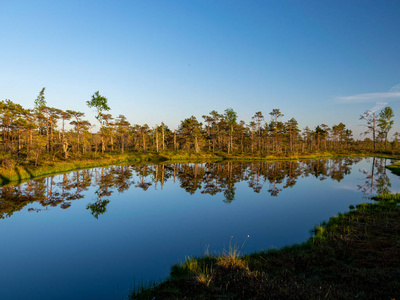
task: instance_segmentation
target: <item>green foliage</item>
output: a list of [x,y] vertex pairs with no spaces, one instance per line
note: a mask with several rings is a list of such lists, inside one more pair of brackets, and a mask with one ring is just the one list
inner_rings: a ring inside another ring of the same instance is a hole
[[186,119],[182,121],[179,127],[179,132],[183,138],[182,143],[186,146],[186,150],[194,149],[196,153],[200,151],[200,145],[201,145],[203,141],[202,128],[201,129],[202,124],[196,119],[197,118],[193,116],[191,117]]
[[232,126],[236,124],[237,118],[237,113],[231,108],[227,108],[225,111],[225,117],[228,123],[228,124],[232,125]]
[[35,110],[40,111],[41,111],[45,108],[47,104],[45,100],[44,91],[45,93],[45,87],[43,87],[41,91],[40,91],[38,96],[35,100],[34,102],[35,106]]
[[393,126],[394,122],[392,119],[395,116],[391,107],[388,106],[384,108],[379,114],[378,126],[380,127],[381,131],[387,134]]
[[391,119],[395,116],[391,107],[387,106],[380,112],[379,116],[378,125],[380,129],[380,134],[384,135],[385,143],[385,149],[387,149],[387,140],[388,134],[392,127],[394,123],[395,122]]
[[98,90],[92,96],[91,100],[86,102],[89,107],[91,108],[95,108],[97,112],[96,119],[101,123],[99,124],[104,125],[104,111],[108,111],[111,109],[108,105],[108,99],[105,97],[100,95]]

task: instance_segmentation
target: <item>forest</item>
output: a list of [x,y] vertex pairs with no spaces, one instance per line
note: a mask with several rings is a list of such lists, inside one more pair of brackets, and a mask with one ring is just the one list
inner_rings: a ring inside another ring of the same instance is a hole
[[362,139],[357,138],[342,122],[330,126],[322,123],[314,128],[299,128],[298,123],[293,117],[285,121],[283,113],[278,109],[274,109],[266,115],[260,111],[256,112],[249,123],[239,119],[237,112],[228,107],[222,114],[214,110],[207,115],[202,115],[202,122],[193,116],[183,119],[176,130],[171,130],[164,122],[152,127],[147,124],[142,125],[130,123],[124,115],[113,116],[109,113],[110,109],[107,98],[96,91],[86,103],[89,107],[94,109],[100,130],[92,132],[92,124],[86,119],[84,113],[73,110],[63,110],[48,106],[45,97],[45,88],[42,88],[34,102],[34,109],[25,108],[9,99],[0,101],[1,135],[0,141],[1,153],[1,164],[4,169],[20,163],[36,166],[45,161],[51,161],[88,158],[98,158],[105,153],[123,153],[127,152],[156,153],[171,151],[198,153],[222,154],[226,156],[256,157],[277,156],[289,156],[298,154],[327,152],[332,153],[382,153],[393,154],[398,151],[399,132],[393,134],[393,140],[389,141],[389,133],[393,126],[394,111],[388,106],[378,112],[367,111],[359,116],[366,128]]

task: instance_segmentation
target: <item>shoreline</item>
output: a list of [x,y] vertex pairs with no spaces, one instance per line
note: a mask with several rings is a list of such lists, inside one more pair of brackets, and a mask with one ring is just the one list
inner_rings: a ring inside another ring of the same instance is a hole
[[[64,161],[60,160],[44,163],[38,166],[24,164],[16,165],[10,168],[0,167],[0,186],[11,184],[18,184],[28,180],[69,172],[77,170],[108,166],[123,163],[170,163],[188,161],[197,161],[201,162],[212,161],[278,161],[297,160],[324,159],[346,157],[366,157],[371,156],[392,159],[400,159],[398,156],[383,156],[380,154],[357,154],[353,153],[347,154],[319,153],[304,155],[252,157],[250,156],[229,156],[225,154],[199,153],[173,153],[169,152],[163,153],[131,153],[122,154],[112,154],[108,153],[96,158],[84,158],[77,160]],[[388,166],[391,170],[396,169],[395,165]],[[398,172],[400,172],[400,165],[399,168]]]
[[263,299],[267,298],[292,299],[342,299],[351,298],[374,299],[394,299],[400,296],[400,271],[397,267],[400,263],[400,248],[398,247],[400,239],[400,194],[386,194],[373,197],[374,203],[363,203],[356,207],[350,206],[350,211],[330,218],[328,222],[324,222],[312,230],[313,234],[306,242],[272,250],[258,252],[248,255],[241,255],[239,247],[230,246],[223,255],[205,255],[201,257],[188,257],[184,263],[173,265],[168,279],[158,284],[151,283],[147,285],[135,286],[130,295],[130,299],[207,299],[211,298],[246,299]]

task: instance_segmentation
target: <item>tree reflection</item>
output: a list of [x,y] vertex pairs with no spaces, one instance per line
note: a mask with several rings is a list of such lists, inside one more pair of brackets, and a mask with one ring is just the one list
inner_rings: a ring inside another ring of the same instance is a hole
[[374,158],[369,159],[371,162],[371,166],[369,171],[364,169],[359,171],[365,176],[363,184],[358,185],[358,189],[366,196],[371,194],[376,193],[380,195],[391,192],[389,189],[391,186],[390,180],[386,172],[386,159],[380,158]]
[[100,197],[93,203],[89,203],[86,208],[90,210],[92,215],[97,219],[98,219],[99,215],[104,214],[107,210],[107,205],[108,205],[110,201],[106,199],[104,200],[103,201]]
[[[94,189],[95,201],[88,203],[86,207],[96,219],[101,215],[107,212],[107,207],[114,192],[123,193],[134,187],[147,191],[152,186],[156,189],[163,189],[166,182],[176,183],[191,196],[197,193],[206,194],[212,196],[221,195],[223,202],[228,204],[234,201],[238,182],[246,182],[248,187],[256,193],[261,193],[265,187],[265,197],[276,197],[286,189],[294,187],[300,178],[314,177],[320,180],[330,179],[339,182],[351,172],[351,166],[361,160],[360,158],[339,159],[323,159],[300,161],[255,161],[251,162],[235,161],[177,164],[120,165],[88,170],[82,170],[29,181],[18,186],[5,186],[0,189],[0,218],[6,218],[12,216],[14,212],[19,211],[29,204],[33,206],[28,210],[37,212],[50,207],[59,207],[64,210],[72,207],[73,201],[88,197],[88,193]],[[391,184],[386,173],[386,159],[370,158],[371,166],[369,170],[360,170],[365,177],[363,184],[358,185],[358,189],[365,195],[377,192],[381,194],[389,192]]]
[[228,204],[232,202],[235,198],[235,191],[236,189],[233,184],[229,184],[225,190],[224,193],[225,200],[224,198],[223,202]]
[[146,182],[145,179],[148,175],[147,169],[147,165],[144,165],[139,167],[142,169],[141,177],[141,181],[137,182],[136,187],[138,187],[144,190],[145,191],[149,190],[147,189],[153,184],[150,182]]
[[[95,175],[97,188],[95,194],[97,198],[94,203],[89,203],[86,208],[91,211],[91,213],[97,220],[100,215],[105,213],[107,210],[107,206],[111,201],[107,199],[103,199],[103,197],[108,197],[112,195],[114,186],[120,187],[121,179],[123,172],[118,172],[118,167],[114,166],[106,168],[101,168],[100,175],[97,171]],[[118,186],[117,181],[119,184]]]

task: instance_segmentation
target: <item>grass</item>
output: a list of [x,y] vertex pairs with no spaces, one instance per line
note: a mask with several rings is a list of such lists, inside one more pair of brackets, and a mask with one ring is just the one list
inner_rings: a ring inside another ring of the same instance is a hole
[[104,156],[97,159],[90,159],[90,158],[78,160],[64,161],[56,161],[44,162],[40,165],[36,166],[28,164],[24,164],[16,165],[11,168],[0,168],[0,184],[3,185],[10,183],[19,183],[25,180],[60,173],[81,169],[97,167],[121,163],[125,161],[129,161],[129,156]]
[[240,248],[230,246],[228,250],[220,255],[206,255],[199,258],[189,258],[184,263],[173,266],[168,280],[155,287],[144,289],[139,294],[135,294],[132,299],[265,299],[273,298],[278,299],[391,299],[400,298],[400,194],[386,194],[372,198],[377,202],[362,204],[352,208],[350,212],[333,217],[329,221],[314,228],[312,237],[305,243],[274,250],[246,255],[241,255]]
[[392,171],[392,173],[396,174],[396,175],[400,176],[400,162],[396,163],[391,165],[385,166]]
[[232,243],[233,235],[231,238],[229,244],[228,249],[224,249],[222,255],[218,256],[217,259],[217,265],[228,269],[239,269],[246,268],[246,264],[245,263],[241,258],[242,254],[242,250],[246,242],[249,237],[249,234],[245,239],[243,243],[240,247],[237,245],[232,245]]
[[142,293],[146,290],[148,290],[156,287],[157,286],[157,282],[155,281],[151,281],[147,283],[142,282],[138,283],[137,283],[134,281],[131,291],[130,297],[134,298]]

